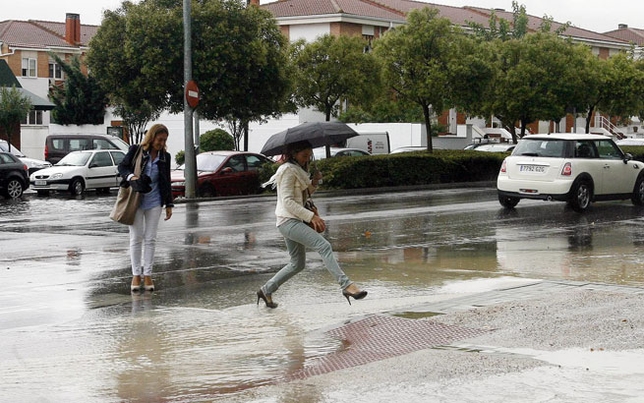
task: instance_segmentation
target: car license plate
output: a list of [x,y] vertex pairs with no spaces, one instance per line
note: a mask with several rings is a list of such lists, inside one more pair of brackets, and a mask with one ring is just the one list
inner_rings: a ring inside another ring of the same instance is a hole
[[523,172],[529,172],[544,173],[546,168],[545,166],[537,165],[521,165],[520,167],[520,171]]
[[46,186],[47,184],[47,182],[43,180],[37,180],[33,183],[35,183],[35,186]]

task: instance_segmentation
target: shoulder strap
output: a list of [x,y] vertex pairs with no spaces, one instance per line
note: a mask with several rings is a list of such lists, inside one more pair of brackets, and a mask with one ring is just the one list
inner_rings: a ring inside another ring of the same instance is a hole
[[140,177],[142,168],[141,169],[142,161],[142,148],[139,144],[137,151],[135,155],[134,164],[134,168],[133,173],[138,177]]

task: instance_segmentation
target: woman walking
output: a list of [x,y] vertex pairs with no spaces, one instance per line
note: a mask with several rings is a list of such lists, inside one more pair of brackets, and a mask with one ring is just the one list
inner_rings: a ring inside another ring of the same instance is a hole
[[257,305],[261,298],[268,308],[275,308],[279,305],[272,300],[272,294],[285,282],[305,268],[307,247],[317,251],[321,256],[325,266],[341,287],[343,295],[351,305],[350,298],[359,299],[365,298],[368,292],[359,289],[347,276],[339,266],[332,249],[331,244],[318,232],[323,232],[325,228],[324,220],[303,206],[308,195],[316,190],[322,175],[317,171],[312,180],[308,171],[312,153],[311,144],[304,141],[287,145],[286,161],[280,166],[275,174],[264,186],[271,185],[277,188],[277,203],[275,211],[278,229],[285,239],[286,244],[290,257],[290,262],[285,266],[257,291]]
[[[173,200],[171,191],[170,172],[171,155],[166,151],[166,143],[169,133],[167,127],[161,124],[156,124],[148,129],[142,142],[138,145],[132,145],[118,167],[119,174],[124,180],[129,182],[133,189],[142,193],[141,203],[136,212],[134,223],[129,226],[130,242],[130,254],[133,278],[131,284],[131,291],[139,291],[143,288],[147,291],[154,291],[154,284],[151,276],[152,272],[158,226],[163,208],[165,207],[165,221],[172,217]],[[142,154],[141,177],[137,177],[134,173],[134,163],[139,149]]]

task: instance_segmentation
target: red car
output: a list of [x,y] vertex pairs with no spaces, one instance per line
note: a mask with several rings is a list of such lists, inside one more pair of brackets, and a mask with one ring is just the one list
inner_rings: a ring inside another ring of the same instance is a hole
[[[209,197],[254,194],[263,192],[258,175],[261,165],[274,162],[262,154],[238,151],[210,151],[201,153],[196,156],[197,176],[197,187],[196,192],[198,197]],[[185,180],[184,173],[185,165],[181,165],[172,171],[171,184],[173,196],[185,196]]]

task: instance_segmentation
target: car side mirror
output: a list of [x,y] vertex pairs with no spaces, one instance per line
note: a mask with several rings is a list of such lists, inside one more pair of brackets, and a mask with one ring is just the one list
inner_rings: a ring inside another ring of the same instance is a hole
[[230,167],[226,167],[222,169],[221,173],[224,174],[228,174],[233,173],[233,169]]
[[633,158],[632,154],[628,153],[625,153],[623,161],[625,164],[629,161],[633,159]]
[[98,164],[96,163],[92,163],[89,165],[89,169],[90,168],[98,167]]

